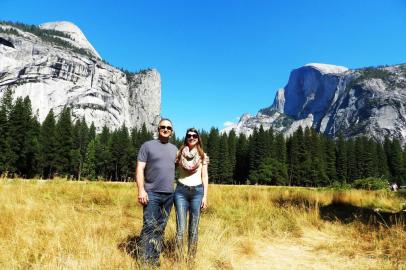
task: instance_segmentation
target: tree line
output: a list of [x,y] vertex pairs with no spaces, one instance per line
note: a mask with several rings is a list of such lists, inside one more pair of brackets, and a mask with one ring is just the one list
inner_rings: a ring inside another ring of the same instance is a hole
[[[208,132],[201,129],[200,133],[204,148],[210,158],[209,177],[211,183],[240,184],[290,185],[299,186],[329,186],[339,184],[351,184],[354,180],[371,177],[385,179],[406,185],[406,151],[396,139],[391,140],[387,138],[382,144],[364,136],[346,140],[341,136],[333,139],[308,128],[304,129],[300,128],[291,136],[287,138],[272,129],[265,130],[261,126],[249,136],[242,135],[236,136],[235,132],[222,133],[215,127]],[[94,125],[88,126],[85,119],[72,120],[71,111],[68,107],[64,108],[57,118],[51,109],[43,123],[39,123],[37,116],[33,114],[30,99],[18,97],[13,103],[12,90],[6,90],[0,103],[0,174],[12,177],[17,176],[25,178],[37,177],[51,179],[56,176],[78,179],[100,179],[114,181],[134,181],[136,163],[138,151],[142,143],[153,138],[153,134],[144,125],[139,129],[135,128],[129,129],[124,125],[112,132],[105,126],[98,135]],[[183,142],[174,136],[170,141],[179,146]]]
[[134,179],[137,154],[142,143],[152,138],[153,134],[144,125],[139,129],[134,128],[130,130],[124,125],[119,129],[111,131],[105,126],[98,135],[92,122],[89,128],[85,119],[79,119],[73,122],[70,108],[65,107],[57,118],[51,109],[42,125],[32,113],[31,102],[28,97],[23,98],[19,97],[13,102],[11,90],[6,90],[0,104],[0,174],[12,177],[18,176],[25,178],[41,177],[49,180],[57,176],[78,179],[84,178],[91,179],[98,178],[115,181],[123,181]]
[[328,137],[323,134],[318,134],[314,129],[308,128],[304,129],[300,128],[286,139],[282,134],[271,129],[265,131],[262,126],[254,131],[249,137],[242,135],[237,136],[232,130],[229,134],[220,134],[218,129],[212,128],[209,133],[203,132],[204,144],[210,158],[209,175],[212,182],[218,183],[241,184],[247,183],[254,184],[277,185],[310,186],[316,187],[352,184],[356,179],[375,178],[396,182],[402,185],[406,185],[406,149],[402,148],[399,140],[386,138],[382,144],[365,136],[361,136],[347,140],[340,136],[333,138]]

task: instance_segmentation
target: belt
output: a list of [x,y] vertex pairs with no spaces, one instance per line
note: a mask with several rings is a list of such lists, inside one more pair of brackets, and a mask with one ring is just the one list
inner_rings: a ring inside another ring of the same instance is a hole
[[177,186],[180,186],[186,188],[190,190],[194,190],[199,187],[202,187],[202,184],[201,184],[194,186],[189,186],[182,183],[178,181],[177,184]]

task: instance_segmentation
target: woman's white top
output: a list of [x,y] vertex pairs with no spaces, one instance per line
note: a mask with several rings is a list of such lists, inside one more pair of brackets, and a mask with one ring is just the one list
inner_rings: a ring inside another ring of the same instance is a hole
[[179,167],[179,177],[178,181],[183,184],[189,186],[196,186],[202,184],[202,170],[203,164],[208,164],[208,157],[205,153],[205,158],[199,165],[199,166],[195,172],[191,174],[180,166]]

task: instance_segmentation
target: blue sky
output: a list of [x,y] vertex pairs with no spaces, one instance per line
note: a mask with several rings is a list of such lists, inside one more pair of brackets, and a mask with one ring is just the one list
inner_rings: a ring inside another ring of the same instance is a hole
[[196,1],[112,0],[26,1],[0,0],[0,19],[34,24],[65,20],[75,23],[83,32],[102,57],[115,66],[134,71],[150,67],[157,68],[161,75],[162,83],[162,116],[173,119],[177,134],[181,136],[188,126],[209,130],[211,126],[222,128],[225,121],[237,121],[237,117],[246,112],[254,114],[260,109],[269,106],[273,101],[276,90],[286,84],[291,70],[312,62],[334,64],[353,68],[406,62],[406,1],[399,0],[381,1],[374,0],[330,1],[315,0],[301,1],[244,1],[240,0],[226,1]]

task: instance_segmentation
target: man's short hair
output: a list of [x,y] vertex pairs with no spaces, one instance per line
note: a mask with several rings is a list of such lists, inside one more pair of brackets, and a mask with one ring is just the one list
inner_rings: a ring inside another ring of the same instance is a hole
[[158,127],[160,123],[164,121],[169,121],[171,123],[172,127],[173,125],[172,121],[168,118],[161,118],[161,119],[158,124]]

